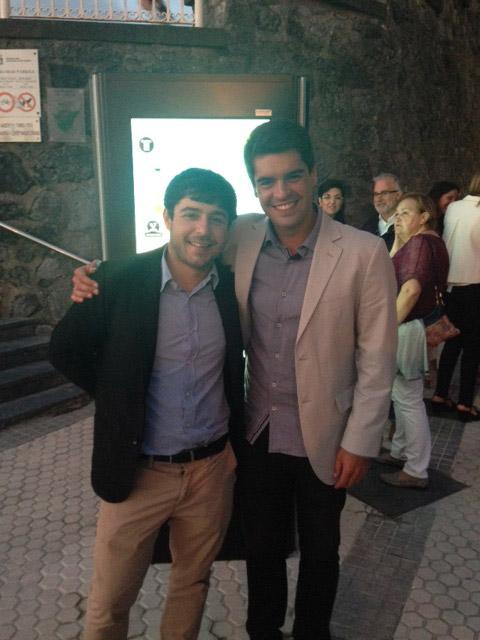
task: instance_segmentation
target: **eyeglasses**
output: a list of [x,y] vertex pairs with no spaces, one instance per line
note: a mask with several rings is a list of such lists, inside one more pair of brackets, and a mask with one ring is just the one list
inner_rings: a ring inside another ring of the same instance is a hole
[[385,191],[377,192],[373,192],[373,196],[374,198],[381,197],[391,194],[400,192],[398,191],[400,190],[383,190]]

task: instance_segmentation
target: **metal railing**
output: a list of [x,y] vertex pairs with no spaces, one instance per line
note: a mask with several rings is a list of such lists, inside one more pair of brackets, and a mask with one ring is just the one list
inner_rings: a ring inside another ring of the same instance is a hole
[[203,0],[0,0],[0,19],[13,18],[57,19],[62,20],[79,20],[127,22],[150,22],[186,26],[203,27]]
[[87,264],[91,261],[75,254],[50,243],[30,234],[16,228],[6,223],[0,221],[0,227],[8,231],[34,242],[51,250],[61,254],[83,264]]

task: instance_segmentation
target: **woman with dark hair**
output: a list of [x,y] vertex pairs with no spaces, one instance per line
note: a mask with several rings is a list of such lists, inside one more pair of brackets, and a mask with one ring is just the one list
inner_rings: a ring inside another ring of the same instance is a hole
[[346,192],[346,185],[342,181],[334,179],[329,179],[322,182],[318,189],[318,204],[324,213],[340,223],[345,223],[344,210],[344,203]]
[[[439,412],[456,409],[459,419],[465,422],[480,420],[480,410],[473,405],[476,376],[480,360],[480,196],[480,170],[473,177],[470,183],[467,196],[461,200],[450,205],[445,216],[445,227],[443,236],[450,258],[450,267],[448,277],[447,315],[460,331],[460,335],[445,343],[439,362],[438,378],[435,392],[430,405]],[[448,398],[450,384],[457,360],[461,353],[460,378],[460,387],[457,405]]]
[[441,181],[434,183],[428,194],[433,201],[437,208],[438,216],[437,226],[439,234],[443,235],[444,218],[447,208],[451,203],[459,199],[460,187],[456,183],[449,181]]
[[392,257],[398,284],[398,293],[396,302],[398,326],[397,373],[393,384],[392,393],[396,425],[390,452],[382,455],[377,461],[401,468],[398,472],[381,474],[380,479],[387,484],[403,488],[422,489],[428,485],[428,468],[431,452],[430,428],[423,399],[424,373],[428,369],[425,328],[422,320],[434,310],[436,305],[437,291],[444,293],[448,269],[448,255],[443,241],[435,231],[437,212],[431,199],[418,193],[406,193],[399,201],[394,215],[395,240],[390,253]]

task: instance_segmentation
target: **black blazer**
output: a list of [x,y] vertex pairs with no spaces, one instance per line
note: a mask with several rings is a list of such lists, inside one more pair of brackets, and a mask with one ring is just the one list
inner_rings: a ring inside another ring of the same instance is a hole
[[[376,214],[368,218],[364,225],[362,226],[362,230],[367,231],[374,234],[374,235],[379,236],[378,225],[378,214],[374,213]],[[386,232],[386,233],[380,236],[385,242],[389,252],[393,244],[395,238],[395,234],[394,225],[391,225]]]
[[[51,363],[71,380],[94,396],[96,406],[92,463],[92,485],[95,492],[103,499],[110,502],[120,502],[127,498],[131,490],[141,448],[145,416],[145,399],[154,358],[157,332],[163,248],[123,260],[103,263],[95,275],[100,287],[100,295],[71,307],[52,333],[49,356]],[[219,283],[214,290],[226,337],[226,355],[224,371],[225,392],[231,410],[230,435],[234,448],[242,437],[243,417],[243,350],[232,274],[218,262]]]

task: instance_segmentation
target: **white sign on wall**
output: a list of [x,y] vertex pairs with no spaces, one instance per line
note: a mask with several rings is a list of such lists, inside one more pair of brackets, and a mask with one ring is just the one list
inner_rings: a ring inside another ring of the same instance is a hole
[[164,206],[163,200],[166,188],[173,177],[180,172],[190,167],[206,168],[220,173],[233,185],[237,196],[237,210],[239,214],[259,211],[259,205],[243,162],[243,147],[252,130],[268,120],[257,118],[178,118],[132,118],[131,123],[135,210],[136,250],[140,253],[154,249],[168,241],[169,235],[162,217]]
[[32,49],[0,49],[0,142],[41,142],[40,123],[41,108],[38,63],[38,50]]

